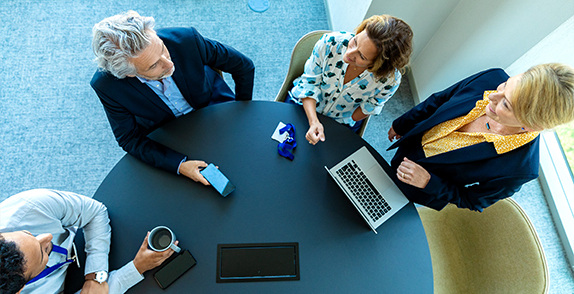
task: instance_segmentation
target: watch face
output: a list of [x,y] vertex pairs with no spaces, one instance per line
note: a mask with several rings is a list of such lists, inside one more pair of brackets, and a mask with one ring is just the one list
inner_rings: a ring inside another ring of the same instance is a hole
[[95,280],[100,283],[102,283],[106,281],[108,276],[107,272],[103,271],[98,271],[100,272],[96,272],[96,275]]

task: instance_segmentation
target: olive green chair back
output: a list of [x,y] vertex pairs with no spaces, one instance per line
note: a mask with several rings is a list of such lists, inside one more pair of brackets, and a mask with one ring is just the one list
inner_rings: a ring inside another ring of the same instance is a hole
[[525,212],[514,200],[506,198],[485,209],[482,213],[458,208],[452,204],[439,211],[424,207],[417,208],[427,236],[432,262],[435,294],[460,293],[470,294],[475,293],[547,293],[549,284],[548,271],[545,255],[536,231]]
[[323,34],[331,32],[324,30],[316,30],[308,33],[299,39],[292,52],[288,72],[281,87],[274,101],[280,102],[284,102],[288,92],[293,86],[293,81],[298,77],[302,75],[304,71],[304,67],[307,60],[310,56],[316,43]]

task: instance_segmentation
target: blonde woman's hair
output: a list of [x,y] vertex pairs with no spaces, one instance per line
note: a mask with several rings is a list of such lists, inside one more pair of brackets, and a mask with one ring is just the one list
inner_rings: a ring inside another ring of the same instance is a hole
[[378,54],[373,64],[367,69],[371,72],[379,79],[388,76],[394,77],[395,68],[404,74],[404,68],[408,65],[412,49],[412,43],[413,33],[411,28],[405,21],[389,15],[375,15],[363,21],[355,30],[356,34],[366,31],[367,35],[377,48]]
[[519,80],[513,92],[514,101],[513,108],[514,114],[519,122],[521,122],[526,127],[537,130],[550,129],[562,124],[567,123],[574,120],[574,68],[564,64],[556,63],[548,63],[534,66],[527,70]]

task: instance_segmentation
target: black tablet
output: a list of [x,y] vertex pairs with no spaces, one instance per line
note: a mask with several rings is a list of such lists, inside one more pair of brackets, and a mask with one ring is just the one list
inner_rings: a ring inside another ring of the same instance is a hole
[[299,265],[298,243],[261,243],[257,244],[218,244],[217,253],[217,272],[216,279],[217,283],[234,282],[300,280]]

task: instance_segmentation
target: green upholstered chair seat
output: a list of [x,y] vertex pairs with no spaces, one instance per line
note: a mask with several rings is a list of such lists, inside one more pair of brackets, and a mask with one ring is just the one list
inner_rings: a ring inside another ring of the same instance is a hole
[[542,246],[535,230],[527,215],[515,201],[509,198],[500,201],[485,210],[481,213],[459,208],[451,204],[439,211],[424,207],[417,208],[421,217],[427,237],[432,258],[435,294],[452,293],[548,293],[548,270]]

